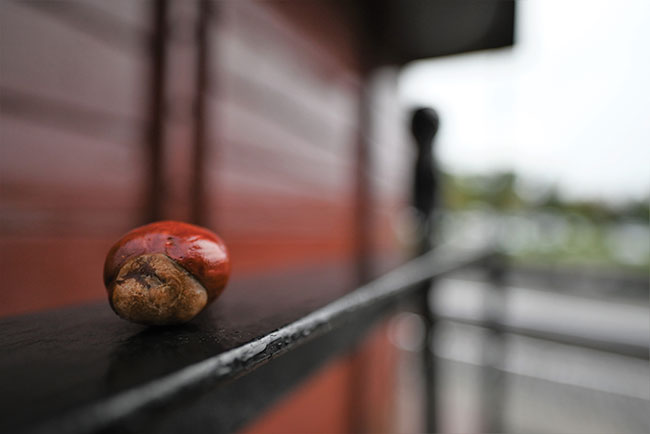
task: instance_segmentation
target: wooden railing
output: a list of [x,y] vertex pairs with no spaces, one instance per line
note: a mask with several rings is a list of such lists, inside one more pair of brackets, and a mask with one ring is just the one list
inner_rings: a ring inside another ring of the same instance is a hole
[[[2,417],[0,427],[1,432],[68,433],[112,432],[231,432],[256,419],[267,407],[335,356],[354,347],[379,319],[410,305],[432,312],[419,303],[430,298],[431,282],[455,272],[479,268],[487,272],[495,289],[503,284],[504,263],[494,250],[459,252],[442,247],[414,259],[349,293],[339,294],[336,275],[341,269],[338,265],[295,273],[286,273],[256,281],[252,279],[231,290],[239,295],[199,316],[195,322],[182,327],[145,329],[116,319],[106,303],[88,305],[0,320],[0,376]],[[569,334],[555,333],[508,324],[496,315],[472,318],[446,315],[432,318],[427,335],[431,337],[438,320],[475,324],[491,330],[496,343],[502,334],[515,334],[615,353],[648,360],[648,348]],[[314,280],[313,294],[320,294],[318,301],[298,295],[305,290],[291,282],[305,282],[303,273],[310,273]],[[425,374],[433,378],[436,367],[431,351],[427,349],[423,353],[427,368]],[[428,392],[429,424],[435,423],[435,389]],[[269,291],[289,302],[269,306]],[[429,432],[436,432],[436,425],[428,425]],[[435,386],[430,377],[427,384]]]
[[[440,249],[414,259],[371,282],[341,296],[335,294],[337,286],[327,275],[336,274],[336,267],[314,273],[314,285],[332,290],[313,292],[332,300],[315,309],[298,296],[291,302],[268,308],[268,297],[254,298],[272,289],[291,288],[283,296],[305,290],[291,285],[292,280],[305,282],[303,276],[287,274],[262,282],[252,282],[230,290],[240,294],[236,302],[207,312],[191,325],[168,329],[143,329],[116,319],[107,304],[96,304],[1,320],[0,365],[3,407],[2,432],[86,433],[91,432],[230,432],[253,420],[266,406],[332,357],[353,346],[376,321],[409,300],[422,300],[421,291],[428,292],[430,286],[423,283],[463,268],[483,265],[492,252],[454,252]],[[248,304],[233,312],[228,309],[247,300]]]

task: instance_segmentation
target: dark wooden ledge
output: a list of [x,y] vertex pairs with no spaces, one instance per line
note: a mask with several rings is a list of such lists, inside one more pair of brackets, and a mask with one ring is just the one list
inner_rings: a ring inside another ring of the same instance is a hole
[[358,341],[374,322],[421,286],[416,284],[484,259],[485,255],[474,252],[456,253],[441,250],[411,261],[376,280],[351,292],[354,270],[348,265],[334,264],[235,281],[220,300],[190,324],[171,328],[147,328],[125,322],[115,316],[105,302],[0,320],[0,380],[2,417],[0,432],[46,432],[69,433],[102,432],[186,432],[204,429],[219,432],[236,430],[326,361]]

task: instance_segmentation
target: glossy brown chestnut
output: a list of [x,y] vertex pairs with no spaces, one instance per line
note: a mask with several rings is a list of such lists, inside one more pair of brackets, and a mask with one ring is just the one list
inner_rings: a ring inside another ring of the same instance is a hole
[[230,273],[230,261],[226,246],[216,234],[202,227],[175,221],[162,221],[149,224],[132,230],[115,243],[108,253],[104,267],[104,281],[112,308],[121,317],[134,322],[152,325],[180,324],[189,321],[219,296],[225,287]]

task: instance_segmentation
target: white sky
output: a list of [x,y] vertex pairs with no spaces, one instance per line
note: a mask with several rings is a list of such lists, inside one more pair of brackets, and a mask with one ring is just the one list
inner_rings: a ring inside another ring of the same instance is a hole
[[650,190],[650,0],[597,1],[593,0],[524,0],[517,3],[516,45],[512,48],[416,62],[406,68],[400,78],[399,92],[404,105],[425,104],[439,109],[442,122],[437,144],[441,161],[446,168],[461,173],[481,173],[497,169],[513,169],[527,178],[556,184],[562,193],[572,197],[600,198],[612,201],[646,196]]

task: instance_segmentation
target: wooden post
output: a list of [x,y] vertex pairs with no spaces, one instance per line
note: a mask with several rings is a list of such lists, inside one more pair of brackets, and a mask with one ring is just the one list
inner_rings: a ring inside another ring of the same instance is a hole
[[506,348],[502,323],[505,312],[506,295],[505,290],[505,282],[507,262],[504,255],[496,253],[487,260],[485,267],[490,288],[485,299],[484,314],[486,327],[489,335],[484,339],[482,371],[481,397],[483,432],[490,433],[504,432],[503,418],[505,393],[503,366]]
[[195,89],[195,106],[193,136],[194,156],[191,187],[192,191],[191,222],[201,225],[206,225],[205,194],[205,151],[207,144],[207,137],[208,131],[207,126],[208,112],[208,95],[210,84],[210,41],[209,26],[211,21],[212,7],[210,0],[199,0],[196,34],[196,52]]
[[[435,210],[438,200],[437,196],[438,188],[438,175],[433,152],[433,143],[439,127],[439,118],[435,110],[428,108],[420,108],[413,113],[411,129],[417,148],[417,155],[414,170],[413,193],[413,204],[417,214],[418,236],[416,251],[417,255],[424,254],[433,248]],[[425,325],[425,340],[422,352],[423,375],[425,380],[425,428],[428,433],[438,432],[439,424],[437,418],[436,393],[437,391],[435,357],[433,353],[432,343],[434,338],[436,322],[431,302],[433,279],[422,283],[418,289],[418,303]]]
[[154,221],[160,219],[162,215],[163,187],[162,155],[164,135],[164,92],[167,74],[166,67],[168,36],[167,16],[168,10],[168,0],[157,0],[151,3],[152,12],[153,32],[150,42],[150,77],[147,138],[149,158],[149,190],[147,195],[149,203],[146,209],[145,221]]

